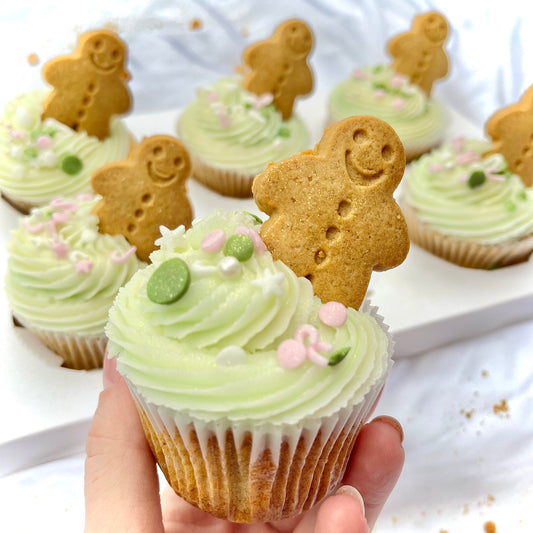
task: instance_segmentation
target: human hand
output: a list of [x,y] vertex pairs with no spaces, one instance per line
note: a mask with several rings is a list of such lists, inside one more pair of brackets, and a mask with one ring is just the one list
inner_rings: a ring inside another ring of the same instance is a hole
[[314,508],[296,517],[268,524],[236,524],[216,518],[187,503],[167,487],[160,496],[156,464],[144,434],[137,411],[126,384],[115,368],[115,362],[106,358],[104,362],[104,385],[89,433],[86,447],[87,455],[85,467],[85,533],[233,533],[324,533],[334,531],[338,533],[365,533],[371,530],[402,469],[404,458],[401,427],[393,418],[379,417],[364,426],[359,433],[341,488]]

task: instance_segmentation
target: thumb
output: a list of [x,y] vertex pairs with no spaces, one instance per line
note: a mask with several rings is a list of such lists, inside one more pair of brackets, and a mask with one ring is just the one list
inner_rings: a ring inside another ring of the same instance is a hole
[[98,405],[89,432],[86,444],[85,481],[85,509],[86,513],[85,533],[109,533],[119,531],[127,531],[131,533],[163,533],[159,487],[155,462],[145,437],[136,408],[125,381],[116,371],[114,362],[104,358],[104,380],[106,388],[100,395]]

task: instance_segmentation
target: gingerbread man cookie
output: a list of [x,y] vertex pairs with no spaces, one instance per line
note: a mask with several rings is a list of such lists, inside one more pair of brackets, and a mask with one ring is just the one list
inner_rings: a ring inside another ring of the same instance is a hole
[[440,13],[430,12],[415,17],[411,31],[398,35],[390,40],[388,44],[388,51],[394,59],[392,66],[395,71],[408,77],[411,82],[419,86],[429,97],[434,81],[445,76],[448,71],[448,59],[443,47],[448,34],[448,25],[446,20]]
[[393,192],[401,180],[405,167],[404,149],[396,133],[388,124],[374,117],[354,116],[330,126],[314,150],[303,152],[280,162],[271,164],[255,178],[253,185],[254,198],[259,208],[271,217],[262,225],[261,236],[275,259],[283,260],[297,275],[307,277],[312,282],[315,294],[324,302],[336,301],[358,309],[365,295],[372,271],[389,269],[401,263],[410,249],[406,224],[401,211],[393,197]]
[[486,129],[493,142],[493,149],[486,154],[499,153],[504,156],[511,171],[520,176],[524,184],[528,187],[533,186],[533,84],[524,94],[519,102],[498,111],[487,121]]
[[94,173],[91,180],[94,191],[103,197],[96,205],[93,211],[99,218],[99,229],[101,233],[122,234],[133,245],[137,247],[137,256],[144,261],[149,261],[149,255],[156,247],[154,243],[160,236],[160,224],[172,230],[181,225],[189,227],[192,221],[192,210],[187,194],[185,182],[190,173],[191,167],[189,155],[183,145],[175,138],[163,135],[146,138],[132,151],[127,159],[106,165]]
[[125,113],[130,108],[131,98],[126,82],[129,76],[125,69],[126,55],[126,46],[114,33],[104,30],[86,32],[79,39],[77,48],[73,54],[56,58],[47,63],[43,69],[43,78],[54,88],[43,105],[43,119],[51,117],[77,131],[83,131],[102,140],[109,136],[110,119],[113,115]]
[[312,47],[313,41],[312,33],[306,24],[298,20],[290,20],[281,24],[270,39],[249,46],[244,53],[242,61],[252,69],[244,79],[243,84],[244,88],[258,95],[269,93],[273,94],[273,101],[285,121],[291,117],[295,97],[311,92],[313,85],[313,78],[312,73],[306,61]]

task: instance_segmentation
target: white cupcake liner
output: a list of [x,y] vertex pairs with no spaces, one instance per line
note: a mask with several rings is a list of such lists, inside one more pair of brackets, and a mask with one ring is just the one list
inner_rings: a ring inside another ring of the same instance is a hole
[[[170,408],[152,403],[140,394],[133,383],[126,379],[137,405],[148,441],[159,464],[172,488],[187,501],[217,517],[236,522],[262,522],[283,519],[300,513],[312,507],[336,490],[343,477],[358,431],[372,413],[391,366],[392,342],[389,335],[388,367],[359,403],[346,406],[327,416],[305,419],[297,424],[276,424],[252,420],[234,421],[222,418],[215,421],[205,421],[186,413],[177,412]],[[368,310],[378,321],[384,330],[388,330],[374,307]]]
[[403,202],[401,208],[408,226],[409,236],[413,242],[437,256],[463,267],[481,269],[490,269],[502,267],[526,261],[533,251],[533,233],[513,242],[500,244],[485,244],[444,235],[419,220],[414,209]]

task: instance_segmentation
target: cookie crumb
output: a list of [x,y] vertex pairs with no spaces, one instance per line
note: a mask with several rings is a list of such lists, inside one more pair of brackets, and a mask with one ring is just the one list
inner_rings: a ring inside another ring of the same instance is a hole
[[439,533],[449,533],[448,530],[441,529],[440,531],[439,529]]
[[461,409],[460,413],[466,417],[467,419],[471,419],[473,414],[475,411],[476,410],[472,409],[469,411],[464,410],[466,409]]
[[500,403],[494,405],[493,408],[493,413],[501,417],[504,417],[509,418],[509,407],[506,399],[502,399]]
[[38,65],[40,61],[38,55],[34,53],[30,53],[27,58],[29,65],[34,66]]
[[484,524],[484,531],[487,533],[497,533],[497,531],[495,523],[493,521],[489,521]]
[[119,28],[117,24],[113,22],[109,21],[103,25],[103,28],[110,31],[115,33],[119,33]]
[[484,378],[488,377],[489,373],[487,372],[489,371],[483,370],[482,369],[481,376]]
[[203,23],[201,19],[197,18],[193,18],[190,22],[189,27],[190,30],[198,30],[202,29],[203,25]]

